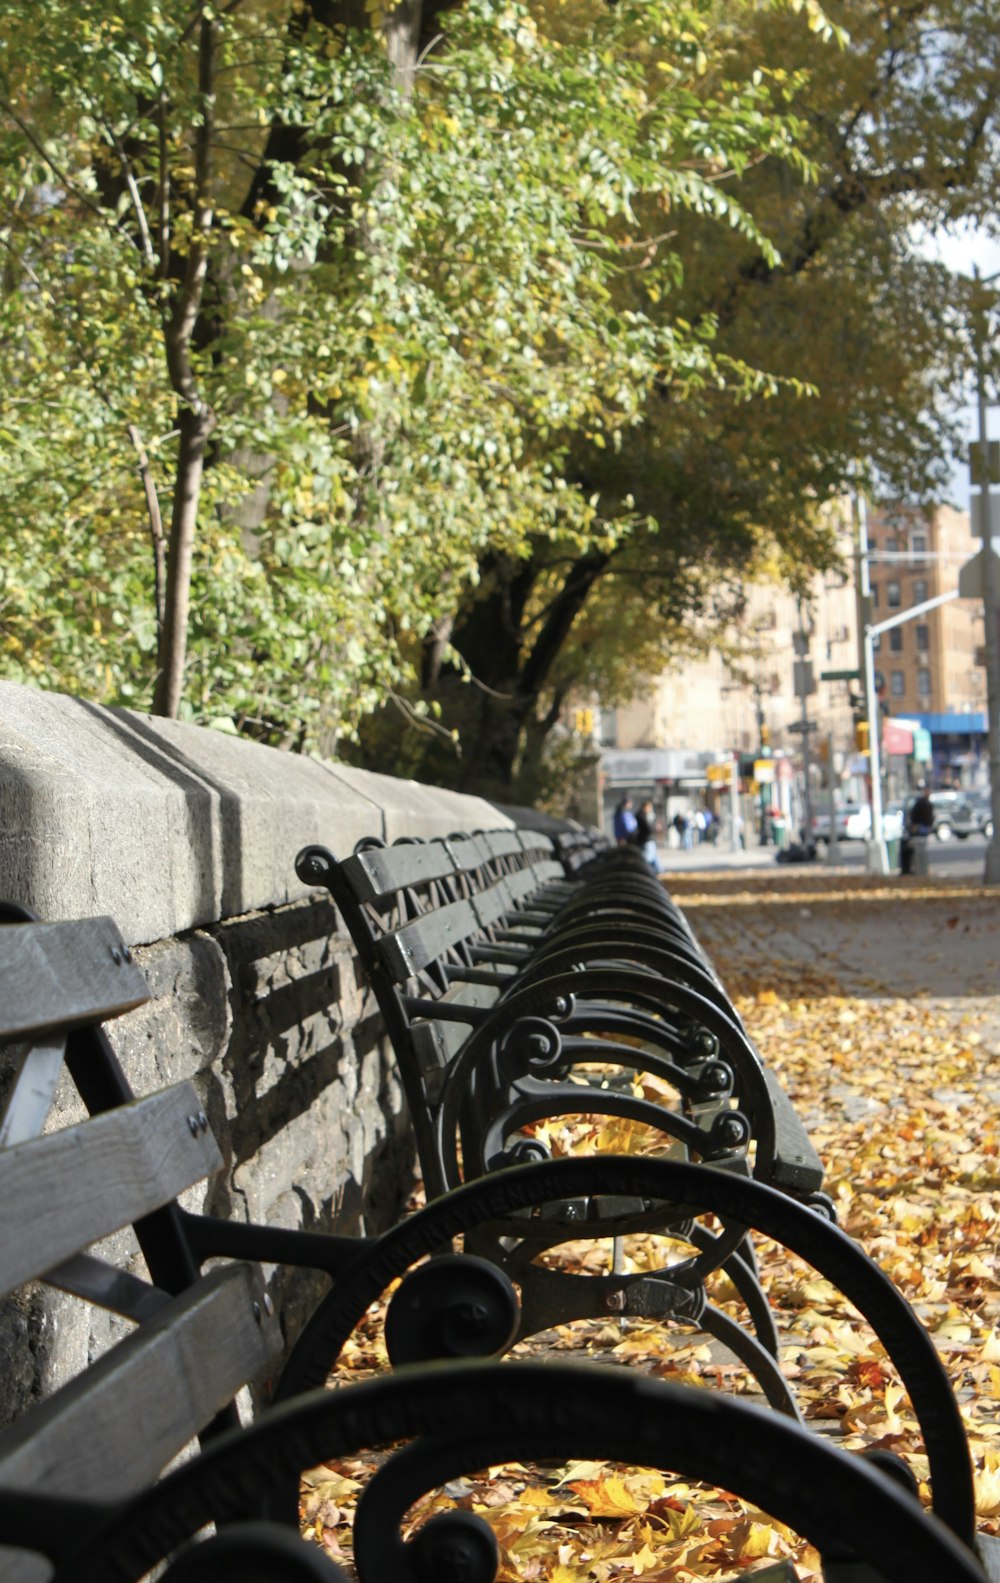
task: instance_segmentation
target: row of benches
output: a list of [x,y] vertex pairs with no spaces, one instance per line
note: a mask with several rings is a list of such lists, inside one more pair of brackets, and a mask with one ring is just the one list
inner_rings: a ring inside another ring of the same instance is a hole
[[[299,876],[330,890],[375,990],[405,1088],[429,1202],[379,1238],[357,1239],[221,1220],[182,1208],[177,1197],[220,1166],[221,1152],[190,1084],[135,1098],[101,1024],[148,995],[127,946],[109,920],[42,925],[9,907],[0,917],[0,1035],[22,1044],[0,1131],[0,1290],[13,1293],[35,1277],[112,1311],[134,1326],[118,1345],[0,1435],[0,1579],[137,1580],[168,1556],[170,1580],[331,1577],[330,1563],[295,1536],[299,1472],[329,1458],[404,1441],[368,1485],[355,1518],[354,1551],[360,1578],[490,1583],[497,1561],[490,1529],[464,1511],[435,1516],[404,1546],[401,1521],[416,1496],[471,1469],[509,1459],[598,1457],[666,1468],[732,1488],[807,1535],[822,1551],[827,1579],[978,1579],[970,1466],[960,1416],[932,1344],[894,1287],[832,1222],[819,1162],[788,1099],[760,1056],[683,917],[634,852],[511,830],[423,843],[365,844],[343,863],[320,847],[299,854]],[[935,1516],[927,1517],[893,1470],[838,1453],[799,1423],[799,1407],[778,1363],[778,1337],[751,1240],[758,1231],[809,1261],[861,1310],[897,1365],[925,1435]],[[557,1323],[611,1315],[695,1326],[730,1349],[756,1380],[770,1407],[593,1365],[494,1361],[520,1340]],[[391,1374],[332,1393],[322,1388],[355,1324],[397,1279],[385,1322]],[[325,1273],[330,1287],[287,1354],[260,1265]],[[544,1138],[593,1121],[639,1129],[650,1153],[552,1158]],[[142,1280],[94,1251],[101,1238],[133,1224],[149,1275]],[[43,1131],[57,1084],[67,1071],[89,1118],[57,1133]],[[634,1234],[655,1234],[664,1257],[655,1270],[627,1271],[619,1252]],[[557,1256],[579,1240],[608,1243],[606,1272],[583,1275]],[[243,1384],[271,1375],[270,1406],[242,1427],[234,1403]],[[741,1298],[741,1319],[709,1296],[720,1269]],[[201,1450],[160,1476],[196,1434]],[[855,1515],[846,1549],[842,1512]]]

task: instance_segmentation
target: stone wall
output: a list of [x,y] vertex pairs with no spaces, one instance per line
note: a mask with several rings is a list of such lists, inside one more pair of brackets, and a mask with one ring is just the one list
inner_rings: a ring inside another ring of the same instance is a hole
[[[422,836],[509,824],[509,818],[477,799],[267,749],[218,732],[0,683],[0,894],[51,920],[111,914],[149,980],[151,1001],[107,1027],[134,1090],[142,1094],[184,1077],[195,1081],[225,1156],[225,1169],[191,1200],[209,1212],[298,1228],[377,1229],[393,1219],[412,1179],[412,1155],[402,1096],[373,1005],[330,901],[298,885],[292,865],[300,846],[319,840],[344,857],[361,835]],[[0,1420],[7,1422],[26,1402],[53,1389],[122,1327],[113,1317],[92,1327],[82,1306],[44,1290],[19,1293],[0,1308]],[[293,1336],[311,1297],[304,1291],[295,1310],[277,1289],[287,1335]],[[50,1124],[67,1125],[78,1113],[67,1084]],[[0,1051],[0,1086],[16,1068],[17,1050]],[[124,1233],[113,1253],[125,1261],[136,1258]]]

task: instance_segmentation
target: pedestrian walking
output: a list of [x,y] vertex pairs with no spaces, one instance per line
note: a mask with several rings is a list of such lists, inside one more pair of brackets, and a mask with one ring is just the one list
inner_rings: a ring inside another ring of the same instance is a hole
[[627,795],[620,800],[615,809],[613,819],[613,832],[616,843],[621,846],[635,843],[637,836],[637,821],[631,797]]
[[656,831],[656,818],[654,806],[651,800],[647,799],[640,806],[636,815],[637,827],[636,838],[642,852],[643,857],[654,874],[658,875],[662,872],[657,850]]

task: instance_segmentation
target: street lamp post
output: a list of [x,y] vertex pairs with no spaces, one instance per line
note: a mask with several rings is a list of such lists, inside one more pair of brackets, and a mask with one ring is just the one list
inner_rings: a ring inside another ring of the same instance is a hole
[[993,833],[987,848],[984,877],[984,885],[1000,886],[1000,630],[1000,563],[993,552],[990,477],[985,360],[987,325],[984,289],[1000,278],[1000,272],[983,279],[974,267],[975,296],[973,310],[973,341],[975,360],[979,450],[979,533],[983,541],[982,564],[982,588],[984,607],[984,642],[986,666],[988,747]]

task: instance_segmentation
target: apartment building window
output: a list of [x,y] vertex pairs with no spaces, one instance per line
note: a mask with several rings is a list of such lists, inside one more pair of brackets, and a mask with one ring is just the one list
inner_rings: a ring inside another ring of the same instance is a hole
[[926,581],[922,580],[915,580],[912,585],[912,605],[918,605],[924,602],[928,597],[928,585]]
[[873,611],[879,608],[879,584],[875,584],[871,586],[870,593]]
[[901,605],[901,589],[900,584],[897,580],[892,580],[887,583],[887,604],[889,609],[898,609]]
[[926,557],[928,542],[926,533],[914,533],[911,538],[911,555],[914,560],[921,561]]
[[917,651],[926,652],[929,650],[930,642],[930,629],[928,624],[917,623],[915,630]]
[[901,653],[903,650],[903,630],[900,628],[892,628],[889,633],[889,644],[890,652],[895,653]]
[[905,693],[905,677],[903,672],[895,670],[891,672],[890,681],[890,692],[893,697],[902,697]]
[[930,697],[931,691],[931,673],[928,667],[920,667],[917,672],[917,689],[918,695],[922,698]]
[[876,691],[880,693],[884,692],[886,683],[884,673],[877,669],[874,673],[874,683]]

